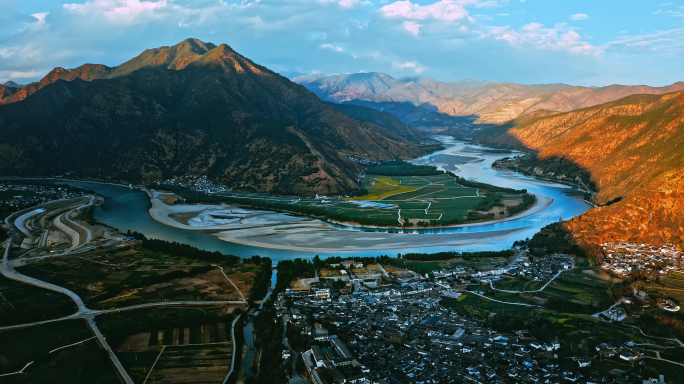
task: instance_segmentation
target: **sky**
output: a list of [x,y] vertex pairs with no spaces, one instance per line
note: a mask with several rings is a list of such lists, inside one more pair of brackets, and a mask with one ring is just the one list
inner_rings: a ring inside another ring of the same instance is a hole
[[242,55],[277,72],[324,73],[384,72],[396,77],[407,75],[426,75],[442,81],[454,81],[465,78],[533,84],[554,83],[589,86],[603,86],[613,84],[664,86],[684,79],[684,1],[620,0],[322,0],[100,0],[69,2],[61,0],[0,0],[0,83],[10,79],[23,84],[38,80],[55,67],[74,68],[87,62],[116,66],[138,55],[145,49],[172,45],[190,37],[217,44],[226,43]]

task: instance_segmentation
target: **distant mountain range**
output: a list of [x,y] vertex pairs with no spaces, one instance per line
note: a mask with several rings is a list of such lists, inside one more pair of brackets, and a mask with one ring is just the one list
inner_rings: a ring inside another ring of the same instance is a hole
[[12,88],[22,88],[26,85],[19,84],[13,81],[8,81],[3,84],[2,85],[2,86]]
[[293,81],[301,84],[324,100],[365,106],[381,111],[390,112],[408,124],[416,126],[447,126],[465,122],[474,122],[482,124],[500,124],[541,109],[563,112],[605,103],[634,94],[662,94],[684,90],[684,81],[665,87],[632,86],[576,87],[564,84],[525,85],[467,79],[456,82],[445,83],[423,76],[393,78],[387,74],[373,72],[330,76],[314,75],[294,77]]
[[661,95],[633,95],[611,102],[564,113],[539,110],[505,125],[487,129],[475,139],[488,145],[520,146],[538,151],[540,160],[564,157],[591,173],[592,179],[599,189],[597,200],[602,206],[564,223],[579,241],[599,244],[604,241],[629,240],[654,244],[673,242],[684,247],[684,135],[684,91]]
[[353,118],[322,101],[304,88],[240,55],[225,44],[218,46],[192,38],[173,46],[147,50],[137,57],[117,67],[89,64],[71,70],[56,68],[44,78],[21,89],[0,88],[0,130],[4,138],[0,144],[0,176],[46,176],[68,173],[74,176],[101,180],[142,183],[187,174],[205,174],[216,180],[238,188],[298,195],[346,193],[357,188],[356,177],[361,167],[346,157],[375,159],[410,158],[420,155],[421,151],[413,142],[421,134],[393,117],[370,111],[352,111],[360,118]]

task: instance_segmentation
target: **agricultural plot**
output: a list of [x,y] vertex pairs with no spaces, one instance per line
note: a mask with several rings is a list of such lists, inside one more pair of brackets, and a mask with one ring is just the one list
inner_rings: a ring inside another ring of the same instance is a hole
[[168,382],[169,376],[184,378],[176,382],[190,383],[199,382],[221,382],[230,368],[232,352],[232,346],[230,332],[230,323],[220,322],[219,323],[162,329],[156,329],[150,332],[135,334],[127,338],[116,351],[120,359],[136,383],[141,383],[149,376],[154,381],[162,383]]
[[17,282],[0,276],[0,326],[6,326],[58,318],[70,315],[76,312],[77,309],[75,303],[65,295],[57,292]]
[[93,309],[109,309],[152,302],[169,301],[234,301],[241,300],[242,296],[248,297],[253,281],[253,266],[240,264],[232,267],[224,266],[224,271],[235,285],[228,281],[220,269],[213,267],[207,262],[134,248],[122,251],[96,252],[76,257],[67,257],[51,259],[19,268],[21,273],[70,289],[80,295]]
[[564,273],[544,290],[544,293],[550,296],[550,299],[556,297],[575,300],[582,303],[592,305],[599,305],[602,299],[606,295],[605,286],[605,282],[601,280],[582,273],[579,271]]
[[[465,293],[460,300],[447,298],[441,300],[440,305],[456,310],[461,313],[486,319],[489,313],[495,313],[503,315],[533,316],[539,310],[531,307],[494,302],[473,294]],[[510,302],[528,302],[517,295],[511,294],[517,297],[496,296],[496,300],[506,301],[510,298]]]
[[149,376],[148,382],[165,383],[179,383],[192,384],[221,383],[229,371],[231,365],[232,347],[230,343],[219,344],[180,346],[172,346],[164,347]]
[[530,291],[539,289],[543,286],[544,282],[530,280],[524,279],[501,279],[503,280],[494,281],[493,286],[498,289],[504,290],[519,291]]
[[[98,316],[98,325],[134,382],[142,384],[149,375],[148,383],[170,382],[169,372],[177,376],[177,383],[211,382],[221,383],[230,366],[232,353],[231,326],[234,317],[224,305],[210,306],[191,306],[183,305],[140,309]],[[209,367],[207,358],[202,355],[211,355],[218,349],[220,353],[214,362],[218,367]],[[161,362],[175,360],[176,371],[168,371]],[[217,381],[213,375],[224,375]],[[183,353],[173,353],[174,349]],[[196,374],[198,381],[193,381]]]
[[[292,211],[322,215],[322,209],[327,217],[339,220],[357,222],[370,225],[415,225],[421,222],[430,225],[447,225],[466,220],[468,212],[474,210],[477,205],[485,199],[484,191],[458,184],[457,180],[446,174],[427,176],[385,176],[369,174],[362,180],[362,186],[368,193],[362,196],[339,199],[320,198],[316,199],[298,199],[232,192],[220,194],[227,197],[243,199],[248,203],[277,205],[279,209],[287,210],[290,206]],[[522,195],[503,194],[503,203],[507,206],[516,205],[522,202]],[[502,209],[497,209],[495,213],[498,218]]]
[[110,360],[105,351],[100,348],[84,321],[80,320],[68,320],[14,330],[0,332],[0,375],[20,371],[26,364],[31,363],[21,374],[1,377],[0,382],[5,383],[93,383],[116,384],[120,383],[115,371],[111,368]]
[[671,275],[661,281],[662,285],[667,288],[684,290],[684,273],[677,272],[673,272]]

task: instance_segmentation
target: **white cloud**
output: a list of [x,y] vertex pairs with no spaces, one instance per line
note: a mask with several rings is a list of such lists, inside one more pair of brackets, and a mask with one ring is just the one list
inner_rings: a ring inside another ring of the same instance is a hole
[[[606,57],[610,55],[650,55],[654,57],[671,57],[681,50],[681,31],[658,37],[625,36],[607,44],[590,44],[586,35],[563,23],[541,25],[534,9],[538,2],[525,3],[525,25],[514,24],[519,17],[502,18],[520,12],[506,8],[489,12],[473,10],[506,6],[507,0],[408,0],[370,3],[362,0],[68,0],[70,4],[47,7],[32,15],[23,15],[14,9],[4,9],[4,0],[0,0],[0,60],[1,76],[36,73],[37,79],[56,66],[72,68],[87,62],[117,65],[139,54],[144,49],[174,44],[190,36],[217,44],[226,43],[249,58],[276,71],[296,69],[300,72],[346,73],[364,70],[389,72],[397,75],[423,73],[446,81],[464,77],[477,77],[503,81],[579,83],[588,76],[598,76],[596,69],[600,62],[619,62],[622,58]],[[607,81],[613,74],[608,72],[600,81]]]
[[588,15],[583,13],[579,13],[577,14],[571,15],[570,18],[571,20],[578,21],[586,20],[590,19]]
[[663,31],[658,31],[653,33],[633,36],[620,36],[617,40],[609,42],[602,47],[606,51],[629,55],[648,54],[656,54],[662,56],[673,57],[684,54],[684,28],[679,28]]
[[422,25],[417,23],[413,21],[404,21],[402,24],[405,30],[415,35],[418,35],[420,28]]
[[450,0],[442,0],[433,4],[423,6],[413,3],[409,0],[401,0],[382,7],[379,12],[387,18],[422,20],[430,19],[452,21],[462,20],[468,16],[468,11],[456,1]]
[[343,52],[343,50],[341,47],[332,45],[332,44],[327,43],[319,45],[321,46],[319,47],[325,49],[330,49],[337,52]]
[[523,48],[535,47],[540,48],[558,51],[563,51],[577,55],[598,55],[603,52],[601,49],[581,40],[582,38],[577,32],[563,24],[559,24],[552,28],[546,28],[540,23],[533,22],[523,26],[517,31],[510,27],[491,28],[489,33],[497,39],[506,41],[516,47]]

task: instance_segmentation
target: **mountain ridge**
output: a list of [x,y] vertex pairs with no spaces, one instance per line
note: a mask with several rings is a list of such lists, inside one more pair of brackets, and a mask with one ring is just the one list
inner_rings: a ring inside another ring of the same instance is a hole
[[508,122],[518,117],[543,109],[552,111],[563,112],[609,102],[633,94],[662,94],[675,91],[684,90],[684,81],[662,87],[634,86],[613,85],[604,87],[585,87],[562,84],[536,84],[526,85],[507,82],[463,81],[444,83],[435,80],[415,81],[395,79],[385,73],[368,73],[324,76],[320,75],[311,75],[293,78],[293,81],[300,83],[324,100],[340,103],[350,103],[392,113],[408,124],[431,126],[452,126],[461,122],[456,118],[467,118],[478,124],[499,124]]
[[598,244],[602,242],[626,240],[656,244],[671,242],[684,246],[684,219],[679,214],[684,211],[684,128],[684,90],[660,95],[637,94],[629,96],[607,103],[566,112],[551,112],[540,110],[505,126],[490,128],[475,138],[484,144],[524,147],[537,151],[539,159],[566,158],[589,172],[599,190],[596,199],[600,206],[564,223],[578,241]]
[[[106,180],[142,183],[187,174],[205,174],[230,186],[282,194],[309,195],[314,193],[343,194],[357,188],[356,177],[361,167],[345,157],[372,158],[416,157],[422,153],[417,146],[394,132],[371,123],[357,120],[326,104],[304,88],[240,55],[227,45],[213,45],[190,39],[173,46],[147,50],[132,60],[117,67],[85,65],[72,70],[56,69],[33,87],[34,91],[21,100],[0,106],[0,121],[12,121],[2,127],[5,135],[14,139],[0,144],[1,175],[49,175],[71,172],[84,177]],[[36,123],[25,117],[34,105],[52,105],[56,110]],[[36,103],[40,99],[51,100],[58,98],[61,103]]]

